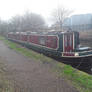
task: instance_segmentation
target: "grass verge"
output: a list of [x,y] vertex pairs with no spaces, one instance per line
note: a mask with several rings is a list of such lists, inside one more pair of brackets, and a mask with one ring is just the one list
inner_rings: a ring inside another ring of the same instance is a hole
[[0,37],[0,40],[3,40],[5,44],[7,44],[9,48],[10,48],[23,54],[23,55],[28,57],[34,59],[41,61],[43,63],[47,63],[52,64],[55,66],[53,68],[54,72],[57,72],[59,76],[63,76],[64,77],[70,81],[72,82],[72,85],[73,83],[75,87],[81,92],[92,92],[92,76],[87,74],[88,73],[85,73],[71,67],[71,66],[63,64],[64,63],[57,62],[54,60],[41,54],[35,52],[26,48],[22,47],[18,44],[7,40],[3,37]]

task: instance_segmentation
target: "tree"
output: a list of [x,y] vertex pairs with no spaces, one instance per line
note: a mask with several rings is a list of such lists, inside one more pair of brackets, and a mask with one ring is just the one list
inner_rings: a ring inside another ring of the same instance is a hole
[[[8,25],[11,31],[12,30],[13,32],[26,31],[36,31],[37,32],[45,27],[45,22],[42,16],[37,14],[33,13],[26,12],[25,14],[21,16],[17,15],[13,17],[12,18],[9,22],[9,25]],[[11,27],[10,28],[10,26],[11,26]]]
[[0,20],[0,34],[2,35],[6,35],[6,34],[8,31],[8,23],[6,21]]
[[10,21],[9,19],[9,25],[8,26],[10,30],[14,32],[15,30],[15,32],[18,31],[22,31],[21,25],[22,23],[22,16],[17,15],[13,17],[12,17]]
[[52,15],[52,17],[55,23],[56,26],[57,24],[57,27],[61,30],[63,26],[64,20],[69,17],[69,15],[73,12],[63,7],[58,7],[58,8],[53,10]]
[[0,34],[7,34],[7,32],[23,32],[24,30],[24,32],[28,31],[33,32],[42,32],[44,28],[45,30],[46,27],[45,22],[43,17],[40,15],[39,14],[26,12],[25,14],[20,16],[18,15],[17,15],[13,17],[7,21],[4,21],[0,20]]
[[22,24],[25,30],[30,31],[38,31],[44,28],[45,26],[45,22],[42,16],[34,13],[30,13],[28,12],[23,15],[23,19],[22,23],[24,24]]

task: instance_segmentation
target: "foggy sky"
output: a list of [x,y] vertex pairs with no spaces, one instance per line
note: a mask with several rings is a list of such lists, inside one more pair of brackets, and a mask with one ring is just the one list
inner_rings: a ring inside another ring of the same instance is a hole
[[49,18],[51,15],[52,10],[56,8],[61,5],[63,5],[63,7],[65,7],[69,9],[71,9],[75,12],[72,14],[77,14],[88,13],[92,13],[92,4],[91,0],[0,0],[0,15],[1,19],[7,20],[8,19],[15,15],[20,14],[20,15],[24,13],[25,11],[29,11],[37,13],[42,15],[46,18]]

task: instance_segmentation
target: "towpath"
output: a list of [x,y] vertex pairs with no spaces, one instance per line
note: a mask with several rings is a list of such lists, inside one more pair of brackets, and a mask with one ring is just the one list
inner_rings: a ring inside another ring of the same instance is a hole
[[[30,59],[9,48],[1,41],[0,42],[0,62],[2,62],[6,65],[8,73],[7,75],[9,79],[15,80],[18,85],[18,87],[25,88],[26,88],[26,91],[20,91],[23,92],[78,92],[73,86],[70,82],[66,81],[64,78],[60,77],[59,77],[55,74],[57,73],[51,72],[51,70],[49,66],[44,67],[44,65],[39,62],[36,61],[32,59]],[[16,92],[18,92],[17,90]]]

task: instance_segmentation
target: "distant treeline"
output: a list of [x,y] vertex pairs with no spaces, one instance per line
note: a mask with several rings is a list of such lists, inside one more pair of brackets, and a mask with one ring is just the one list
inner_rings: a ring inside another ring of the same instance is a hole
[[28,31],[35,32],[33,31],[37,32],[41,32],[39,31],[43,30],[47,28],[44,18],[40,15],[35,13],[26,12],[25,14],[20,16],[21,15],[17,15],[13,17],[7,21],[0,20],[0,34],[4,34],[3,35],[8,33],[9,32],[22,32],[20,31],[24,32]]

